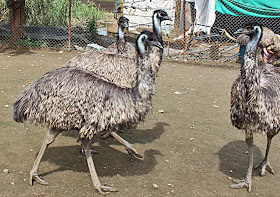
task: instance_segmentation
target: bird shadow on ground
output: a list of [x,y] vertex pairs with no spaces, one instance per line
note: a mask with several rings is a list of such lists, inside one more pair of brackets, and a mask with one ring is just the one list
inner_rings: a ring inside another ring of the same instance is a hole
[[[165,131],[164,127],[167,126],[169,126],[169,124],[165,122],[159,122],[151,129],[141,130],[137,129],[133,129],[125,130],[123,133],[119,132],[118,133],[121,137],[133,144],[137,143],[142,144],[146,144],[151,142],[155,140],[160,138],[160,137]],[[102,139],[98,142],[107,141],[109,142],[109,144],[120,145],[120,143],[116,140],[111,137],[106,138],[108,139]],[[72,131],[74,132],[63,132],[62,135],[64,136],[78,138],[78,132],[76,131]],[[100,136],[97,136],[97,138],[100,138]],[[94,141],[95,143],[96,139],[94,139]]]
[[[121,152],[109,146],[105,146],[107,147],[98,148],[98,154],[92,154],[98,176],[114,176],[118,174],[122,176],[128,176],[143,175],[152,172],[157,164],[155,155],[161,155],[160,151],[153,149],[149,149],[144,152],[144,159],[134,159],[131,162],[128,155],[126,152]],[[72,170],[70,171],[88,173],[89,171],[87,164],[86,158],[80,154],[80,145],[74,145],[76,146],[50,147],[46,151],[43,157],[42,161],[47,161],[60,167],[56,169],[39,175],[45,176],[54,172]]]
[[[99,142],[99,146],[93,146],[94,151],[98,152],[98,154],[92,154],[98,176],[114,176],[118,174],[122,176],[131,176],[147,174],[153,171],[157,163],[156,159],[156,155],[162,155],[160,151],[155,149],[149,149],[144,152],[143,159],[139,159],[135,158],[131,161],[131,157],[127,153],[123,146],[124,152],[122,152],[110,146],[116,144],[122,146],[119,142],[112,138],[107,139],[100,139],[94,140]],[[81,155],[80,150],[80,145],[71,146],[55,147],[50,146],[46,151],[41,161],[47,161],[58,166],[58,169],[41,174],[42,177],[55,172],[70,170],[77,172],[89,172],[86,161],[85,157]],[[159,122],[153,129],[142,130],[132,129],[124,132],[126,133],[121,133],[122,137],[132,143],[140,143],[145,144],[159,138],[164,132],[164,126],[169,125],[163,122]],[[65,132],[64,136],[74,137],[77,138],[77,133],[71,132]]]
[[[219,165],[219,169],[222,173],[235,179],[244,179],[245,176],[247,172],[248,166],[248,154],[244,153],[247,151],[247,146],[245,141],[239,140],[235,140],[237,141],[231,141],[221,148],[217,154],[219,157],[220,162]],[[254,153],[254,167],[262,161],[264,157],[261,151],[258,147],[254,145],[253,151]],[[257,170],[253,170],[253,176],[257,176],[259,175],[259,171]]]

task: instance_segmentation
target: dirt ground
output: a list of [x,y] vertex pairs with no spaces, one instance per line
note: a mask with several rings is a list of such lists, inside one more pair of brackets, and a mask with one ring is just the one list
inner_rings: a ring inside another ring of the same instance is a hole
[[[230,89],[233,81],[239,73],[238,64],[231,68],[216,63],[207,65],[175,62],[164,58],[156,85],[157,95],[153,97],[153,110],[139,126],[120,135],[131,143],[143,155],[143,159],[135,159],[131,161],[124,147],[112,138],[104,139],[96,139],[93,149],[99,153],[93,155],[94,160],[100,180],[103,184],[112,185],[121,191],[107,196],[126,197],[146,197],[177,196],[181,197],[192,196],[279,196],[280,192],[280,163],[278,163],[280,146],[277,137],[273,140],[270,157],[270,161],[275,170],[275,175],[268,174],[264,177],[258,176],[258,172],[254,171],[252,192],[250,194],[244,189],[236,190],[230,189],[231,179],[244,178],[247,168],[247,162],[246,145],[244,141],[244,133],[231,126],[229,117]],[[85,158],[80,155],[80,148],[76,140],[78,135],[75,131],[62,133],[51,146],[47,149],[38,173],[51,185],[43,186],[35,183],[32,187],[28,184],[29,172],[42,143],[47,128],[39,126],[14,122],[12,116],[12,106],[17,96],[30,84],[45,73],[62,65],[77,54],[77,52],[60,52],[0,49],[0,175],[0,197],[16,197],[20,196],[29,197],[65,197],[100,196],[93,187]],[[255,138],[255,164],[260,162],[264,155],[266,143],[266,137],[258,134]]]

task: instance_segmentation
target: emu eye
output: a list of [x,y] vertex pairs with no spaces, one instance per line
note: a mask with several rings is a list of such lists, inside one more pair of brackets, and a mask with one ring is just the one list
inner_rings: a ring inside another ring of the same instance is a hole
[[153,41],[153,38],[148,38],[148,41]]
[[161,13],[161,16],[166,16],[166,13]]
[[247,30],[253,30],[253,28],[251,27],[247,27]]

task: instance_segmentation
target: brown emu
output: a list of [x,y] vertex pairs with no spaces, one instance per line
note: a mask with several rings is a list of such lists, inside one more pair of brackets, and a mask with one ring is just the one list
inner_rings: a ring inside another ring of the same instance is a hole
[[[126,54],[123,55],[127,56],[127,61],[121,61],[117,58],[113,58],[116,51],[113,52],[109,51],[93,51],[89,52],[86,52],[79,55],[70,60],[65,66],[78,67],[88,70],[108,79],[109,80],[118,85],[130,88],[133,87],[136,81],[136,77],[137,67],[136,69],[137,58],[132,58]],[[166,11],[162,10],[155,10],[153,16],[154,35],[162,45],[163,43],[162,39],[161,26],[161,22],[165,20],[171,20]],[[156,47],[152,47],[152,52],[151,50],[150,56],[152,64],[152,68],[154,77],[158,71],[161,61],[163,49],[160,50]]]
[[[79,138],[84,149],[89,169],[94,187],[102,194],[106,191],[117,191],[117,189],[101,185],[96,172],[90,151],[91,141],[95,134],[106,131],[110,133],[119,128],[128,128],[131,126],[136,126],[139,121],[143,121],[145,117],[151,108],[151,101],[154,85],[153,74],[151,70],[151,64],[149,56],[151,45],[161,47],[160,43],[154,40],[153,32],[143,31],[139,36],[136,43],[138,55],[137,66],[137,80],[135,85],[131,88],[124,88],[113,83],[105,78],[84,69],[75,67],[64,67],[48,72],[24,90],[15,102],[13,116],[15,121],[20,122],[27,121],[47,125],[49,128],[43,143],[30,174],[29,182],[32,186],[34,180],[41,184],[45,185],[49,184],[38,175],[38,169],[43,155],[46,149],[55,139],[60,132],[75,129],[79,130]],[[126,57],[116,54],[114,55],[126,62]]]
[[262,36],[262,27],[256,23],[248,23],[245,28],[240,29],[235,33],[242,33],[249,36],[250,40],[246,47],[244,62],[241,68],[239,77],[234,81],[231,92],[231,121],[233,125],[239,129],[245,130],[245,137],[248,148],[249,156],[249,166],[245,180],[235,180],[236,184],[231,185],[232,188],[241,188],[246,187],[249,192],[251,191],[252,181],[253,159],[253,133],[263,133],[267,135],[267,144],[266,153],[264,159],[256,168],[261,168],[260,175],[263,176],[267,170],[274,175],[274,172],[268,160],[268,155],[272,138],[279,132],[280,126],[280,75],[276,69],[272,65],[259,62],[257,56],[257,48]]
[[126,42],[124,35],[125,28],[128,28],[129,26],[129,19],[123,16],[121,16],[118,20],[118,35],[117,42],[112,44],[108,47],[107,48],[108,51],[115,53],[123,54],[128,56],[132,58],[136,58],[137,57],[137,53],[136,48],[134,44],[129,42]]

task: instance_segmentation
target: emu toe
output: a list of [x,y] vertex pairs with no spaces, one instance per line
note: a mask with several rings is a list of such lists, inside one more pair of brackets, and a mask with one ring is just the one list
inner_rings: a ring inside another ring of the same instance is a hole
[[116,188],[102,185],[100,187],[96,188],[101,195],[106,196],[106,193],[104,192],[118,192],[120,191]]
[[260,169],[260,176],[264,176],[266,174],[266,170],[267,171],[272,174],[274,175],[274,171],[272,167],[269,162],[270,161],[263,161],[253,169]]
[[251,192],[252,181],[251,183],[251,181],[246,179],[247,180],[233,180],[234,183],[236,183],[236,184],[232,184],[230,187],[234,189],[248,188],[246,189],[248,190],[246,191]]
[[131,148],[126,148],[126,149],[131,157],[143,158],[142,154],[141,156],[133,147]]
[[33,181],[34,181],[42,185],[49,185],[49,183],[41,178],[39,175],[35,174],[31,174],[30,177],[29,183],[32,187],[33,183]]

